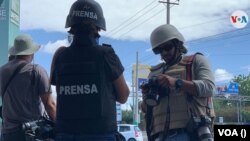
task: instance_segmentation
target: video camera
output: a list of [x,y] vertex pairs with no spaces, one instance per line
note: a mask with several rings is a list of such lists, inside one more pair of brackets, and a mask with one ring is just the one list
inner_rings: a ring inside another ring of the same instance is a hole
[[[142,83],[142,87],[144,87],[149,90],[146,94],[144,98],[145,101],[147,105],[152,106],[156,106],[159,102],[161,95],[160,95],[162,90],[163,90],[159,85],[158,80],[159,79],[155,76],[151,77],[153,78],[148,79],[148,82],[143,84]],[[164,94],[164,95],[168,95],[169,91],[169,89],[164,89]]]
[[22,124],[22,128],[25,133],[26,137],[26,141],[39,141],[50,140],[55,138],[55,133],[54,126],[55,128],[55,123],[46,117],[42,117],[41,119],[29,122],[24,123]]

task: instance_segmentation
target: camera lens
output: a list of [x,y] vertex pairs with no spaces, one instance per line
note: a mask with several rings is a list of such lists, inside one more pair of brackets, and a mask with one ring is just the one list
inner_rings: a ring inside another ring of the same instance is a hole
[[203,126],[199,128],[198,131],[198,135],[200,139],[200,141],[213,141],[213,138],[211,133],[208,127],[204,126]]

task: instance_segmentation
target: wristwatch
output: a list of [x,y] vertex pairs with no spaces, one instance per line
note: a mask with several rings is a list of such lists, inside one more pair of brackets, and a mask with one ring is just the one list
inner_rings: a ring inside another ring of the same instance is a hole
[[175,83],[176,90],[180,90],[182,88],[183,84],[183,80],[181,79],[177,79]]

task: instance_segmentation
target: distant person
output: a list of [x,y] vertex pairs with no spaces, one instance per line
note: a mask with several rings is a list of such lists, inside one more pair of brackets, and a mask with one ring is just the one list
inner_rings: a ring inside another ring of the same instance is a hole
[[57,50],[53,58],[51,69],[51,84],[56,86],[57,94],[56,140],[57,141],[116,141],[115,135],[117,134],[116,102],[125,103],[127,100],[129,94],[129,90],[123,75],[124,69],[118,56],[110,45],[99,45],[98,41],[100,37],[99,32],[101,30],[106,30],[106,25],[101,6],[95,0],[77,0],[71,7],[66,22],[66,28],[70,28],[68,32],[73,35],[73,41],[69,47],[62,47]]
[[211,141],[213,140],[212,131],[212,126],[215,115],[213,107],[212,98],[216,91],[214,80],[214,77],[207,59],[200,53],[190,56],[184,55],[188,52],[184,45],[184,37],[173,25],[167,24],[163,24],[152,31],[150,38],[153,52],[158,55],[159,54],[164,62],[152,67],[149,76],[149,83],[141,86],[143,95],[142,111],[146,112],[147,130],[149,141],[198,141],[202,140],[201,138]]
[[26,34],[21,34],[15,38],[14,45],[9,51],[10,55],[15,57],[0,68],[0,90],[3,104],[2,109],[2,114],[3,118],[1,132],[1,141],[25,141],[25,136],[24,132],[21,128],[22,123],[33,121],[39,119],[45,112],[42,107],[44,106],[47,113],[51,119],[55,120],[56,114],[56,106],[55,101],[52,96],[51,89],[48,76],[44,68],[36,64],[32,64],[33,57],[35,52],[37,52],[40,46],[33,42],[31,36]]

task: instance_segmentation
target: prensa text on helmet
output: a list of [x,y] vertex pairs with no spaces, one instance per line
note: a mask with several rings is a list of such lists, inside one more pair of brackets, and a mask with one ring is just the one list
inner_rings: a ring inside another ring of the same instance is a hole
[[73,11],[72,14],[72,16],[80,17],[84,17],[92,19],[97,20],[97,18],[98,18],[96,13],[88,11]]

